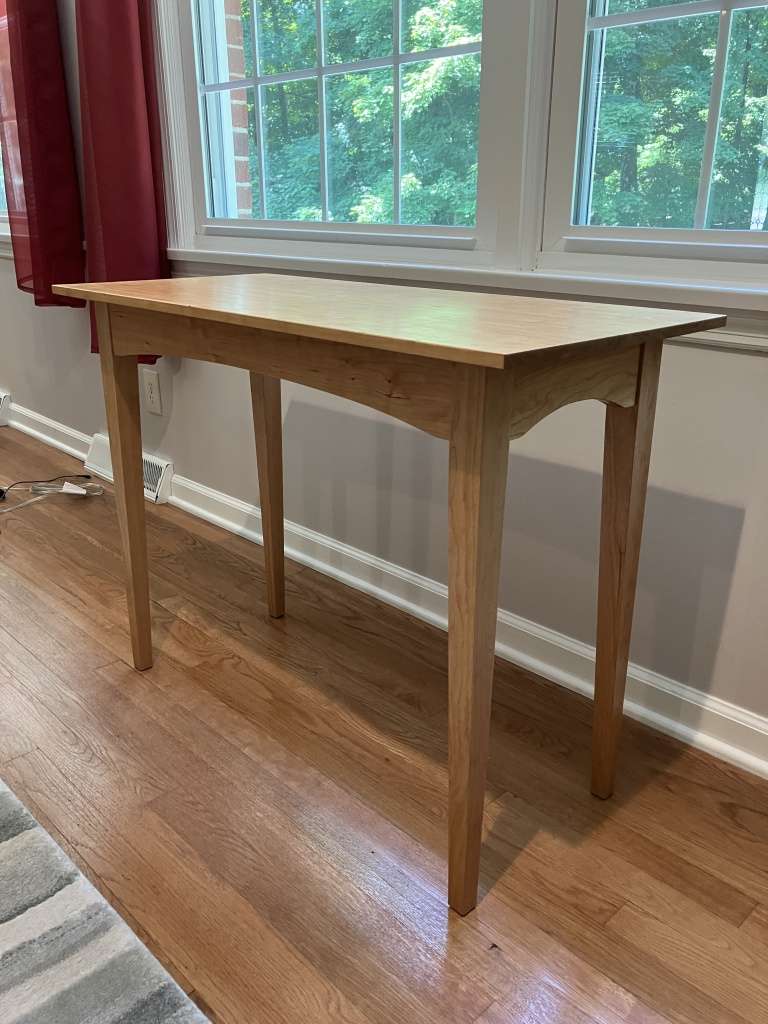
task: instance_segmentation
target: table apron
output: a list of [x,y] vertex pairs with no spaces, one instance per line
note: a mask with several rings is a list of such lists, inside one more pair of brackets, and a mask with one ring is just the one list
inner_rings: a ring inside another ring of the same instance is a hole
[[[442,439],[450,438],[462,377],[462,363],[365,347],[131,307],[108,306],[113,350],[116,357],[152,354],[190,358],[237,367],[321,390],[375,409]],[[487,375],[503,375],[506,382],[509,439],[520,437],[541,420],[564,405],[591,399],[627,407],[635,404],[641,345],[602,344],[545,350],[523,354],[508,369],[476,368]]]

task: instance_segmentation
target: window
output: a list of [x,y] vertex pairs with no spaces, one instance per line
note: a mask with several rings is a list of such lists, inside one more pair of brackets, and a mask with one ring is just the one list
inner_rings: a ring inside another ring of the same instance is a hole
[[212,221],[370,225],[473,227],[477,218],[478,147],[483,0],[195,0],[196,51],[207,217]]
[[580,162],[575,198],[574,224],[768,231],[768,4],[733,5],[690,2],[663,7],[659,0],[593,0],[587,31],[586,74],[583,101]]
[[[558,22],[544,250],[637,255],[643,253],[673,257],[765,261],[768,226],[768,3],[751,0],[591,0],[587,3],[562,4]],[[573,39],[586,40],[577,54]],[[621,247],[619,238],[635,244]]]
[[234,0],[171,0],[158,6],[161,82],[165,107],[170,253],[185,273],[195,273],[194,263],[443,282],[607,298],[764,311],[768,284],[768,0]]

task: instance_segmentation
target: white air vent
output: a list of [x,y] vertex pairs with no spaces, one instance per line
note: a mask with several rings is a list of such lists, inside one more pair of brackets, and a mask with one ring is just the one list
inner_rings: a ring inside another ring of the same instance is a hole
[[10,417],[11,397],[10,393],[0,391],[0,426],[7,425]]
[[[165,503],[169,499],[173,474],[173,464],[168,460],[158,456],[143,453],[143,473],[145,498],[156,503]],[[108,435],[96,433],[93,438],[85,463],[86,470],[109,481],[113,481],[113,475]]]

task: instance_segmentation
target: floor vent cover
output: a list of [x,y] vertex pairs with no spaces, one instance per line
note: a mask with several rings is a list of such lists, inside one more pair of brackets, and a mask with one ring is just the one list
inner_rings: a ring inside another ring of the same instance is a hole
[[[170,497],[173,463],[159,456],[143,453],[143,473],[145,498],[156,503],[166,503]],[[104,434],[95,434],[85,461],[85,468],[96,475],[112,481],[113,475],[108,435]]]
[[11,398],[11,394],[6,392],[0,391],[0,426],[7,425],[9,421],[10,416]]

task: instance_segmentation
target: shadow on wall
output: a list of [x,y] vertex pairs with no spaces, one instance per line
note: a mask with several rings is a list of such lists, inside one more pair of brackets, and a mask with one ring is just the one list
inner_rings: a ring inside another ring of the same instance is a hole
[[[447,581],[447,512],[448,456],[446,443],[400,424],[363,414],[352,404],[335,400],[333,409],[308,402],[295,393],[285,412],[286,518],[442,583]],[[654,671],[706,691],[710,683],[725,616],[745,513],[744,509],[654,487],[649,489],[631,659]],[[499,607],[588,644],[594,642],[601,485],[601,474],[516,453],[511,445]]]

